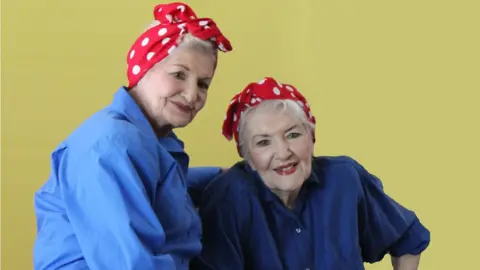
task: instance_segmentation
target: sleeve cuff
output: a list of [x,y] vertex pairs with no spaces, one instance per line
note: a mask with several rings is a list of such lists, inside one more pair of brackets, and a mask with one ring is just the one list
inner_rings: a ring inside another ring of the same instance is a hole
[[407,254],[416,255],[420,254],[429,246],[430,240],[430,234],[429,230],[422,225],[417,218],[414,222],[401,238],[392,246],[389,253],[395,257],[400,257]]

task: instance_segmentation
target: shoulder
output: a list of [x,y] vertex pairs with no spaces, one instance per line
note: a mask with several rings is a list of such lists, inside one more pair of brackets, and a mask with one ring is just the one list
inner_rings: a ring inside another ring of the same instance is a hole
[[349,156],[315,156],[313,164],[313,170],[327,182],[327,186],[331,182],[335,182],[336,185],[343,185],[352,187],[355,186],[360,189],[368,182],[372,182],[372,181],[381,186],[380,180],[368,172],[363,165],[353,158]]
[[144,133],[137,127],[120,114],[112,111],[107,108],[100,111],[91,116],[78,126],[57,148],[55,152],[64,154],[68,153],[72,158],[92,158],[93,155],[98,158],[107,157],[113,157],[117,159],[123,157],[128,157],[137,159],[154,158],[158,158],[157,139]]
[[122,114],[106,108],[96,113],[87,119],[75,130],[72,133],[64,142],[68,145],[83,145],[88,146],[97,145],[114,144],[127,147],[133,147],[144,144],[153,143],[156,141],[153,137],[143,133],[135,124],[131,122]]
[[316,156],[313,160],[313,169],[318,172],[325,173],[351,173],[358,174],[363,167],[353,158],[348,156]]
[[321,168],[325,170],[339,170],[343,169],[354,170],[360,174],[364,174],[368,172],[362,164],[354,158],[349,156],[344,155],[342,156],[318,156],[314,157],[314,166]]
[[240,161],[234,165],[227,171],[221,174],[211,181],[205,190],[206,194],[206,203],[210,204],[214,204],[221,201],[234,203],[239,201],[246,202],[247,198],[253,198],[255,194],[254,176],[247,170],[245,161]]
[[360,166],[361,167],[360,163],[353,158],[349,156],[318,156],[314,157],[314,165],[325,169],[352,168],[357,170]]
[[59,182],[64,183],[65,190],[77,186],[81,183],[85,187],[94,184],[101,183],[97,180],[110,177],[116,184],[141,181],[145,187],[152,184],[159,179],[163,169],[160,159],[160,155],[154,139],[148,138],[130,122],[104,111],[100,111],[83,122],[52,154],[52,159],[55,163],[52,168]]

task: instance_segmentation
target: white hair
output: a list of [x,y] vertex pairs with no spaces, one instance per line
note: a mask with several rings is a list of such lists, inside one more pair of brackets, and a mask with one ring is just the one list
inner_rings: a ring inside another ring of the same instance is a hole
[[[201,51],[206,53],[211,54],[217,59],[218,55],[218,51],[216,47],[213,42],[215,38],[213,38],[210,40],[203,40],[199,38],[194,36],[190,33],[186,33],[181,35],[178,41],[178,45],[179,44],[177,48],[184,47],[195,49],[197,49]],[[149,25],[145,31],[160,24],[160,22],[156,20]]]
[[250,118],[255,114],[259,112],[272,111],[279,112],[277,111],[285,112],[289,114],[300,121],[305,127],[309,131],[313,133],[315,129],[315,125],[309,121],[302,107],[302,105],[293,100],[273,99],[275,100],[267,100],[260,102],[260,104],[254,107],[249,107],[242,112],[240,118],[238,127],[239,137],[239,143],[240,151],[243,157],[248,161],[249,157],[249,153],[245,143],[247,139],[248,133],[247,135],[246,124],[249,118]]

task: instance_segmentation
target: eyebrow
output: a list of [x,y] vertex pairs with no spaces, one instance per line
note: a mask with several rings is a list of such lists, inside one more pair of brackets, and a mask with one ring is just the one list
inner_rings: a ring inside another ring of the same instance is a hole
[[174,66],[178,66],[183,68],[188,71],[190,71],[190,68],[182,64],[174,64]]
[[[184,69],[188,71],[190,71],[190,68],[189,67],[182,64],[174,64],[174,66],[178,66],[183,68]],[[205,77],[201,78],[198,78],[203,81],[208,80],[206,81],[210,81],[213,79],[210,77]]]
[[[264,137],[269,137],[272,135],[268,134],[257,134],[255,135],[251,138],[259,137],[266,138]],[[294,129],[298,127],[298,125],[296,124],[286,129],[284,132],[285,133],[289,132]]]

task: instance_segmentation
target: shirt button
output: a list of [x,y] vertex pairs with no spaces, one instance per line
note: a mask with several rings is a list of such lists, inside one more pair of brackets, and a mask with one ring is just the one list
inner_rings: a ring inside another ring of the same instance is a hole
[[[302,230],[299,228],[297,228],[296,231],[298,233],[300,233]],[[307,268],[307,270],[308,270],[308,269]]]
[[310,268],[306,268],[305,270],[310,270]]

